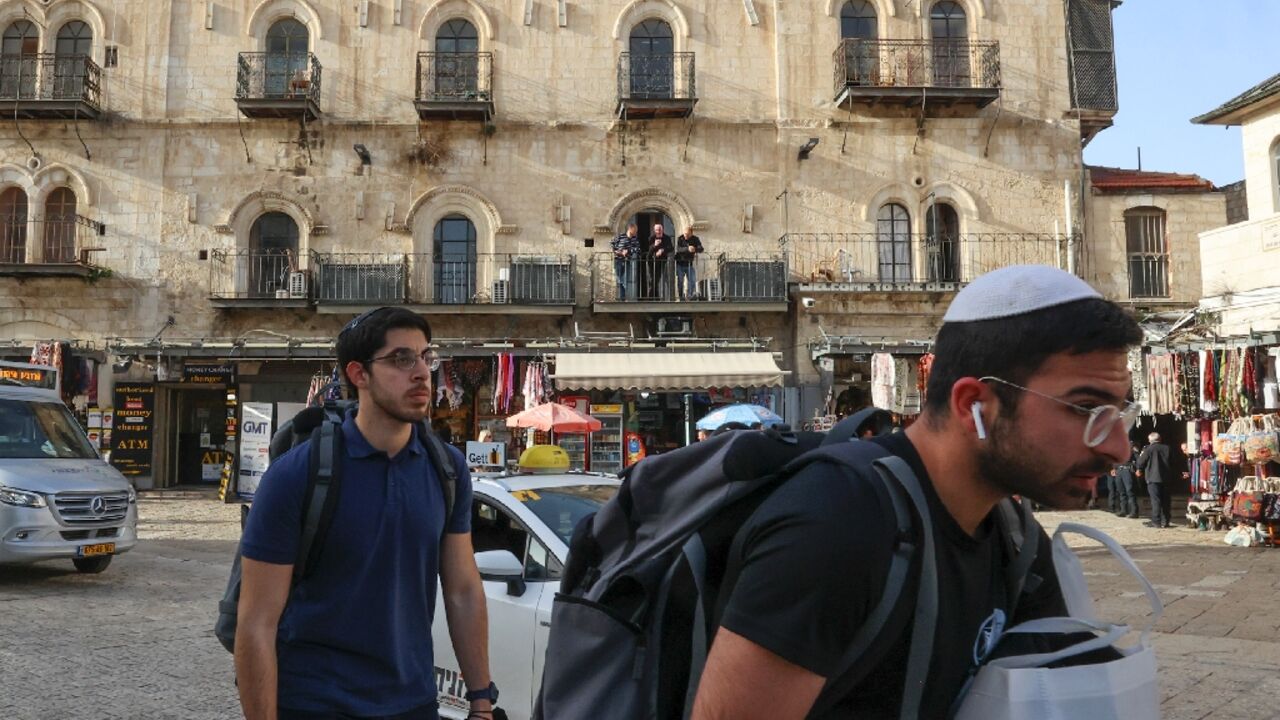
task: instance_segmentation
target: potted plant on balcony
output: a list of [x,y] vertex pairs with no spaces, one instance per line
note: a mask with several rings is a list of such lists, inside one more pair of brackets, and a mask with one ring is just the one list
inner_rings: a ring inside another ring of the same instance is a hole
[[311,84],[310,71],[305,69],[299,69],[294,71],[289,83],[290,95],[308,95]]

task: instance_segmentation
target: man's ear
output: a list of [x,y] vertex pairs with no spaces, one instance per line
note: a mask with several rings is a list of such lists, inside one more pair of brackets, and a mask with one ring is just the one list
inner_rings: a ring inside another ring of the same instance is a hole
[[367,387],[369,381],[367,368],[361,363],[357,361],[351,361],[343,368],[351,385],[359,390]]

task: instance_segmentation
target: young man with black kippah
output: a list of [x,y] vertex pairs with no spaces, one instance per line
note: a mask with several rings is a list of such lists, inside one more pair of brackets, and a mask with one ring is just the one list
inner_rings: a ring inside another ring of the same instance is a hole
[[452,641],[468,690],[472,718],[490,720],[497,691],[489,676],[485,593],[474,561],[470,531],[471,484],[463,454],[449,446],[457,477],[452,511],[446,513],[444,492],[422,433],[432,399],[430,329],[424,318],[402,308],[380,308],[357,317],[337,336],[337,355],[345,385],[359,396],[359,408],[348,411],[342,430],[344,455],[337,507],[315,567],[294,587],[291,576],[298,551],[311,442],[303,443],[274,461],[263,478],[242,536],[242,580],[235,651],[237,682],[247,720],[438,720],[431,630],[438,577]]
[[[1143,337],[1133,317],[1074,276],[1044,265],[1003,268],[978,278],[956,296],[937,335],[923,414],[907,431],[870,439],[907,462],[920,481],[931,515],[936,558],[938,603],[933,652],[922,686],[911,689],[921,701],[915,718],[946,718],[974,666],[985,628],[1067,614],[1044,531],[1026,541],[1040,543],[1032,572],[1041,580],[1021,595],[1010,618],[1003,613],[1013,607],[1004,579],[1007,551],[996,529],[995,508],[1000,499],[1016,494],[1050,507],[1083,507],[1096,477],[1129,457],[1128,433],[1137,411],[1126,399],[1131,387],[1126,352]],[[853,638],[882,595],[896,540],[895,514],[884,483],[855,481],[841,465],[817,463],[807,466],[765,500],[741,530],[729,557],[717,631],[699,686],[693,720],[814,720],[902,718],[912,614],[892,613],[876,664],[840,675]],[[901,603],[913,608],[920,576],[920,560],[914,559]]]

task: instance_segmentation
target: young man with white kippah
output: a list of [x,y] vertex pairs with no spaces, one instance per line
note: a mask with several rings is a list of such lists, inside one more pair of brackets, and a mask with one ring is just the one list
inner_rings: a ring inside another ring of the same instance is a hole
[[[1126,400],[1131,388],[1126,354],[1142,337],[1135,319],[1077,277],[1047,266],[1016,266],[981,276],[955,296],[938,334],[921,418],[904,432],[871,439],[909,464],[921,482],[931,512],[940,599],[933,652],[918,718],[945,718],[973,668],[975,647],[983,631],[1011,605],[1003,578],[1006,551],[995,527],[995,505],[1014,493],[1049,507],[1083,507],[1096,477],[1129,458],[1129,435],[1137,410]],[[814,463],[775,491],[744,525],[728,561],[718,629],[699,685],[694,720],[900,718],[911,632],[911,613],[886,625],[885,648],[874,666],[846,691],[839,680],[843,656],[884,589],[897,534],[893,508],[882,483],[854,482],[847,470],[833,463]],[[1048,537],[1040,530],[1033,573],[1041,582],[1027,586],[1006,626],[1036,618],[1067,614],[1053,568]],[[915,604],[919,560],[914,561],[901,602]]]

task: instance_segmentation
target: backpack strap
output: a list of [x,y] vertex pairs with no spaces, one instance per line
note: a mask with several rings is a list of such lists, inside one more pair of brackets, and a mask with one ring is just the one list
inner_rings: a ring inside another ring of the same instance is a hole
[[423,419],[418,426],[419,434],[438,476],[442,489],[445,503],[444,526],[446,534],[453,514],[458,482],[458,475],[455,463],[444,441],[432,430],[427,422]]
[[1025,498],[1016,501],[1011,497],[998,502],[995,518],[998,530],[1004,541],[1008,562],[1004,570],[1008,597],[1007,616],[1012,620],[1022,593],[1035,591],[1043,579],[1029,571],[1037,558],[1041,528],[1033,514],[1030,501]]
[[293,569],[294,584],[306,577],[317,561],[335,511],[340,490],[344,441],[341,422],[328,418],[312,431],[310,441],[307,490],[304,498],[302,514],[302,532],[297,559]]
[[888,411],[874,407],[867,407],[848,417],[836,423],[826,435],[822,442],[822,446],[836,445],[857,438],[857,432],[860,427],[874,420],[873,433],[878,435],[892,423],[892,416]]

